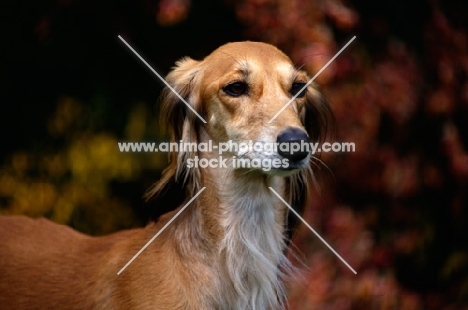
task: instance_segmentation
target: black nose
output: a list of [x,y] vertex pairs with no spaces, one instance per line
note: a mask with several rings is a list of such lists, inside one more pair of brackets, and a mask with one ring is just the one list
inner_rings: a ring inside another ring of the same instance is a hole
[[289,160],[297,162],[305,158],[309,153],[308,144],[309,140],[307,134],[303,131],[297,128],[290,127],[280,133],[277,137],[278,149],[278,153]]

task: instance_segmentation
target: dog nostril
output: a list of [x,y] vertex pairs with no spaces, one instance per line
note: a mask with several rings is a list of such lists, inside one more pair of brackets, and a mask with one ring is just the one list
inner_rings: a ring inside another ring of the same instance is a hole
[[307,134],[303,131],[297,128],[291,127],[281,132],[277,137],[278,149],[278,153],[289,160],[297,162],[307,157],[309,153],[308,144],[309,140]]

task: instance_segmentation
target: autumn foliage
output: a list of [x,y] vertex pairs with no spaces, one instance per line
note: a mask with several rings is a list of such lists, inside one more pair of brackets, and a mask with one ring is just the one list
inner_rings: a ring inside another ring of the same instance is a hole
[[[242,39],[264,41],[276,45],[292,58],[296,64],[314,75],[354,36],[358,37],[316,80],[331,103],[336,119],[336,133],[328,139],[356,143],[356,153],[322,154],[323,163],[318,172],[320,190],[313,188],[313,200],[304,217],[359,273],[355,276],[306,228],[302,226],[294,241],[296,247],[291,258],[300,269],[289,285],[291,309],[324,309],[335,310],[370,309],[437,310],[468,309],[468,69],[468,25],[460,12],[467,8],[460,0],[444,4],[434,1],[417,1],[411,5],[400,1],[383,3],[383,10],[371,1],[226,0],[222,6],[236,18]],[[3,156],[4,163],[0,171],[0,213],[45,216],[88,233],[101,234],[143,224],[147,219],[141,203],[135,208],[131,198],[116,194],[117,185],[133,184],[138,196],[166,164],[164,155],[118,153],[117,142],[122,140],[159,141],[165,140],[164,131],[158,123],[150,101],[131,102],[118,126],[101,126],[102,118],[113,118],[111,111],[100,112],[97,107],[62,91],[54,103],[56,108],[44,121],[46,148],[32,147],[12,150]],[[158,1],[137,1],[152,19],[144,27],[159,27],[163,32],[185,24],[197,12],[195,0],[162,0]],[[56,12],[38,20],[31,30],[36,40],[46,47],[54,37],[54,22],[68,8],[93,6],[79,1],[59,1]],[[111,19],[116,30],[132,33],[129,24],[132,19],[116,14]]]

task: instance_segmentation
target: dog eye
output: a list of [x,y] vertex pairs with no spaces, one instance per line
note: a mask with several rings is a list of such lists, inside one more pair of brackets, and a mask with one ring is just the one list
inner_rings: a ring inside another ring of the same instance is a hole
[[247,93],[248,91],[248,86],[246,83],[242,82],[235,82],[228,85],[223,88],[223,91],[229,95],[234,97],[238,97]]
[[[297,97],[300,98],[304,97],[305,93],[306,93],[306,89],[305,89],[299,93],[299,91],[307,84],[305,83],[300,82],[296,83],[293,83],[291,88],[290,92],[292,95]],[[298,94],[297,96],[295,95]]]

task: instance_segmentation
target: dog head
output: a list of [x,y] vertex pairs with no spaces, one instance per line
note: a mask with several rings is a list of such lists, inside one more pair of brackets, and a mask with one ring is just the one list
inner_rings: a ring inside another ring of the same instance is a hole
[[[280,148],[281,144],[316,142],[324,137],[332,117],[329,105],[313,83],[304,88],[310,79],[304,71],[296,69],[289,57],[272,45],[258,42],[237,42],[223,45],[200,62],[187,57],[178,61],[166,79],[173,89],[165,89],[162,98],[162,119],[170,130],[173,142],[196,143],[212,140],[214,145],[231,141],[239,146],[250,141],[264,146],[268,144],[277,146],[274,150],[259,147],[255,149],[246,149],[232,148],[222,155],[237,158],[281,163],[280,167],[258,168],[263,173],[284,176],[298,174],[306,182],[312,154],[304,149],[292,153],[290,148]],[[169,155],[171,163],[158,185],[148,192],[148,197],[156,194],[170,182],[175,180],[183,185],[198,184],[200,173],[199,169],[186,169],[186,160],[200,155],[196,150],[180,151]],[[206,122],[205,124],[193,111],[197,112]],[[185,98],[184,103],[179,97]]]

